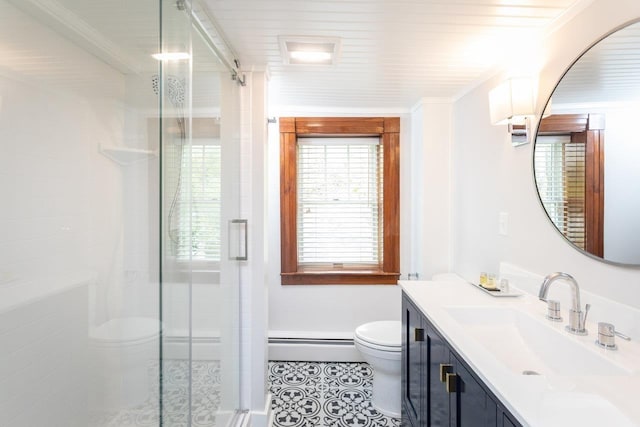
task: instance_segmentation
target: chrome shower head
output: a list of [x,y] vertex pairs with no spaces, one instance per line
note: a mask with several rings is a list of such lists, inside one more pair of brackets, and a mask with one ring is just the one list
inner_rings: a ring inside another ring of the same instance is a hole
[[[167,97],[174,107],[183,107],[185,98],[185,78],[181,79],[173,75],[169,75],[166,80],[167,82]],[[152,76],[152,85],[154,93],[157,95],[159,94],[160,84],[160,80],[158,74]]]

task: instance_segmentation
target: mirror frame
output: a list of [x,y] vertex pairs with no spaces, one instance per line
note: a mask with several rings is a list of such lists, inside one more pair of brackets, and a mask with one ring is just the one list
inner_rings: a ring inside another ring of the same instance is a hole
[[623,29],[635,24],[640,23],[640,16],[624,23],[607,32],[590,44],[578,54],[576,58],[569,64],[553,87],[549,95],[546,96],[546,100],[537,121],[534,138],[532,138],[531,161],[531,173],[533,180],[535,190],[539,205],[548,221],[555,231],[558,234],[574,249],[592,259],[603,263],[619,267],[636,268],[640,269],[640,263],[634,264],[619,262],[606,259],[606,258],[597,256],[579,247],[560,231],[551,218],[544,205],[538,189],[538,184],[535,172],[535,149],[544,111],[548,108],[554,93],[565,77],[577,62],[581,60],[592,48],[611,35]]

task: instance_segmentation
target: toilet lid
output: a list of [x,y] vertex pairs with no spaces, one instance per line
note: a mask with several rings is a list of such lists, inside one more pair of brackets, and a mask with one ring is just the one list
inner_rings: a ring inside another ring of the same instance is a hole
[[159,334],[160,324],[159,320],[151,318],[137,317],[130,317],[126,318],[115,318],[104,323],[92,330],[90,334],[91,339],[100,342],[111,342],[134,341],[151,338],[155,338]]
[[363,341],[374,344],[389,347],[401,347],[401,341],[402,327],[400,321],[378,321],[364,324],[358,327],[355,332],[356,337]]

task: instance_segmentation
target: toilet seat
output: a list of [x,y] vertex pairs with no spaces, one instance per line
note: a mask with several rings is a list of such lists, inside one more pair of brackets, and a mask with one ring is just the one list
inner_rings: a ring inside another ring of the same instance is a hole
[[355,332],[355,340],[362,345],[375,350],[391,352],[397,352],[401,351],[401,323],[397,321],[377,321],[360,325]]
[[125,318],[114,318],[102,324],[91,331],[90,335],[91,341],[95,344],[107,346],[116,344],[140,344],[157,339],[159,335],[160,327],[160,323],[157,319],[141,317],[129,317]]
[[393,353],[397,353],[401,352],[401,347],[389,346],[382,346],[374,344],[361,340],[356,337],[355,342],[361,346],[377,351],[382,352]]

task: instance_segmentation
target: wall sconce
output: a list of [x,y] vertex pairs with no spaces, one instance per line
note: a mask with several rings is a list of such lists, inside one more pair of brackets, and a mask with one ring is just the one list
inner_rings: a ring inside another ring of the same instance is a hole
[[502,83],[489,92],[489,100],[491,121],[493,125],[499,125],[508,124],[508,131],[511,136],[512,145],[517,146],[531,142],[530,119],[535,113],[535,104],[534,83],[532,78],[511,78]]

